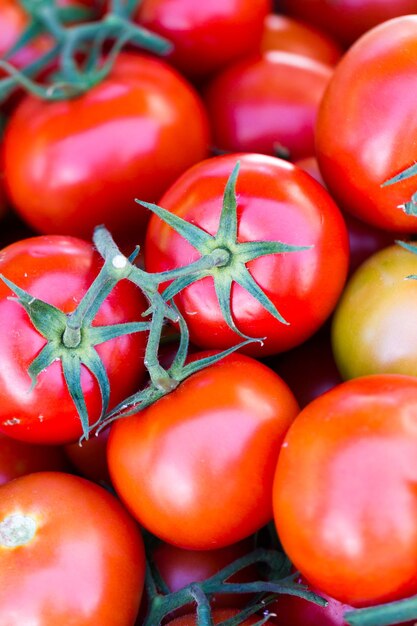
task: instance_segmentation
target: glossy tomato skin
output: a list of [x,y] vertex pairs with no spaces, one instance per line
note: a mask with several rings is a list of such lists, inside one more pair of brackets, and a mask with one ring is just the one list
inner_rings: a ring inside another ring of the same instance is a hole
[[133,626],[143,590],[145,565],[143,542],[137,526],[116,498],[105,490],[84,479],[64,473],[42,472],[19,478],[1,487],[0,520],[4,530],[17,514],[32,524],[32,536],[16,547],[5,545],[5,537],[2,531],[0,546],[0,612],[4,626],[14,626],[26,624],[90,626],[95,623],[104,626]]
[[417,409],[417,381],[416,377],[386,374],[358,378],[341,384],[315,400],[302,410],[287,433],[278,462],[273,489],[275,523],[284,549],[296,568],[310,581],[311,585],[344,603],[359,607],[386,602],[415,594],[417,589],[417,503],[415,485],[417,478],[417,438],[414,419]]
[[[0,288],[0,358],[2,365],[0,369],[0,398],[1,410],[0,431],[11,437],[33,443],[61,444],[76,441],[82,434],[81,423],[65,383],[60,362],[56,361],[39,374],[37,385],[32,389],[27,368],[47,342],[33,326],[23,307],[13,299],[11,290],[2,282]],[[19,241],[3,249],[0,254],[0,272],[35,297],[42,299],[68,313],[73,311],[102,266],[102,260],[90,244],[77,238],[55,235],[35,237]],[[108,374],[111,390],[111,404],[115,404],[136,390],[142,381],[144,373],[143,358],[146,338],[145,333],[136,333],[132,335],[110,340],[96,347]],[[102,305],[94,320],[95,325],[137,321],[147,306],[137,289],[124,280],[114,290]],[[89,371],[83,368],[81,380],[91,424],[98,419],[101,409],[101,398],[97,383]]]
[[279,11],[297,18],[324,30],[333,36],[344,46],[349,46],[367,31],[381,23],[401,15],[412,14],[416,12],[415,0],[364,0],[359,2],[355,0],[337,0],[337,2],[330,2],[326,0],[279,0]]
[[299,54],[309,57],[330,65],[334,65],[338,62],[342,55],[342,49],[336,41],[326,33],[316,28],[305,22],[287,16],[275,13],[271,13],[265,18],[263,33],[261,43],[261,51],[264,52],[272,50],[282,50]]
[[[168,191],[161,200],[160,205],[214,235],[217,229],[225,184],[236,162],[240,160],[240,169],[236,187],[238,198],[238,241],[275,240],[313,248],[281,255],[268,255],[248,263],[252,275],[290,325],[285,325],[273,317],[239,285],[233,284],[231,305],[234,318],[239,330],[252,337],[266,337],[263,346],[257,343],[245,348],[248,354],[264,356],[286,350],[299,344],[310,336],[322,325],[333,309],[343,287],[348,267],[348,241],[345,224],[336,206],[325,189],[302,170],[274,157],[250,154],[234,154],[206,160],[187,171]],[[211,278],[204,278],[185,289],[175,300],[187,321],[192,342],[197,346],[208,348],[225,348],[242,341],[224,322]],[[161,271],[178,267],[198,258],[196,250],[154,216],[150,221],[145,246],[145,261],[148,271]]]
[[407,279],[408,276],[417,274],[417,256],[397,245],[388,247],[373,255],[357,269],[348,282],[336,309],[332,322],[332,344],[336,362],[343,377],[347,379],[368,374],[387,373],[407,374],[417,376],[417,333],[415,324],[417,309],[417,282],[413,279]]
[[399,232],[417,232],[417,218],[406,214],[399,206],[410,200],[416,189],[415,177],[383,188],[383,183],[414,163],[416,158],[414,137],[416,128],[414,99],[412,95],[417,87],[417,75],[414,62],[417,51],[417,15],[411,15],[388,21],[365,34],[350,48],[336,68],[322,101],[317,121],[317,157],[324,180],[339,206],[365,222],[384,229]]
[[135,198],[156,202],[165,190],[184,170],[208,154],[209,136],[207,117],[199,97],[187,81],[161,60],[148,56],[124,52],[119,57],[110,76],[81,97],[57,102],[45,102],[29,96],[24,99],[8,121],[4,142],[5,184],[12,203],[20,215],[36,232],[48,234],[68,234],[90,239],[95,225],[104,224],[121,244],[125,240],[137,242],[142,236],[148,213],[135,202]]
[[319,61],[300,54],[284,51],[272,50],[239,62],[226,68],[222,73],[216,75],[203,93],[213,130],[213,142],[218,149],[231,152],[256,152],[273,155],[283,149],[293,159],[309,156],[315,153],[314,130],[318,108],[324,92],[333,72],[331,67]]
[[220,548],[237,542],[250,535],[268,522],[272,517],[271,498],[272,480],[282,438],[298,411],[297,402],[286,384],[271,370],[256,360],[242,355],[233,355],[191,376],[174,391],[139,413],[116,421],[111,427],[107,450],[110,475],[117,493],[128,508],[143,526],[165,541],[186,549],[203,550]]
[[58,446],[44,446],[25,443],[0,434],[0,486],[17,477],[39,471],[70,471],[71,467],[62,448]]
[[256,50],[261,40],[264,18],[272,8],[272,0],[212,0],[208,2],[197,2],[193,0],[143,0],[140,4],[136,18],[138,22],[151,30],[164,36],[174,45],[174,51],[168,55],[168,59],[186,75],[195,79],[217,72],[228,64]]

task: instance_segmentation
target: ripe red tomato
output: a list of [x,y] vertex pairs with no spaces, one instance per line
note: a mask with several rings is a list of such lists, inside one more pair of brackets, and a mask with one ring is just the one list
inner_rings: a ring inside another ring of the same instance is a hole
[[17,477],[39,471],[70,471],[70,466],[62,448],[57,446],[48,446],[34,445],[15,440],[0,433],[0,486]]
[[143,526],[162,539],[179,547],[196,550],[214,549],[232,544],[250,535],[269,521],[272,516],[271,492],[273,475],[282,438],[298,411],[297,402],[286,384],[269,368],[252,358],[235,354],[189,377],[172,392],[149,407],[131,416],[117,420],[111,427],[107,448],[109,469],[114,487],[123,502]]
[[386,374],[358,378],[341,384],[315,400],[302,410],[287,433],[279,457],[273,490],[275,524],[284,549],[295,566],[313,586],[340,601],[355,606],[378,604],[417,593],[417,493],[415,487],[417,476],[417,431],[414,424],[417,411],[417,381],[416,377]]
[[120,55],[110,76],[83,96],[64,101],[48,102],[29,96],[23,100],[9,119],[4,140],[5,183],[12,203],[22,218],[37,232],[75,235],[90,239],[94,227],[104,223],[116,238],[138,241],[143,234],[147,213],[134,202],[135,197],[156,202],[168,186],[187,168],[207,155],[209,147],[208,121],[202,103],[194,90],[180,75],[159,59],[127,52]]
[[0,611],[2,623],[7,626],[36,624],[48,626],[76,624],[80,626],[131,626],[134,622],[143,590],[145,565],[143,542],[138,528],[116,498],[100,487],[84,479],[64,473],[42,472],[18,478],[0,488]]
[[285,51],[272,50],[229,66],[221,73],[216,75],[205,90],[204,96],[213,130],[213,142],[217,149],[232,152],[256,152],[273,155],[283,150],[292,160],[314,154],[314,129],[319,105],[326,87],[334,70],[326,64],[303,55]]
[[384,188],[382,184],[416,162],[416,152],[414,138],[417,132],[414,95],[417,85],[417,74],[414,61],[417,54],[417,15],[410,15],[388,21],[363,35],[347,52],[336,68],[322,101],[317,122],[317,158],[325,182],[340,207],[366,222],[378,227],[397,232],[417,232],[417,218],[407,214],[399,207],[410,201],[417,187],[415,176]]
[[305,22],[282,15],[271,13],[266,18],[264,24],[264,29],[261,44],[261,50],[264,52],[274,50],[281,50],[304,55],[330,65],[336,64],[342,55],[342,50],[338,43],[323,31],[319,30]]
[[107,428],[98,434],[91,437],[86,441],[83,441],[81,445],[77,442],[71,443],[64,446],[64,450],[66,455],[79,474],[95,482],[103,484],[110,485],[111,483],[110,477],[108,472],[106,452],[107,442],[109,432]]
[[[286,350],[299,344],[313,334],[331,313],[343,288],[348,266],[348,240],[345,225],[339,211],[326,190],[302,170],[280,159],[258,154],[232,154],[206,160],[189,169],[168,191],[160,201],[161,206],[213,235],[217,232],[225,185],[237,161],[241,163],[236,187],[238,202],[238,242],[270,240],[313,247],[308,250],[263,256],[248,263],[251,275],[275,305],[288,324],[279,321],[242,287],[235,282],[232,287],[231,308],[233,317],[239,330],[252,337],[266,337],[263,346],[257,343],[244,349],[252,355],[265,355]],[[206,277],[189,286],[174,299],[186,319],[192,343],[199,347],[224,349],[242,340],[224,321],[211,277]],[[145,263],[148,271],[157,272],[182,266],[199,257],[199,253],[170,227],[155,216],[150,219],[145,246]]]
[[279,0],[279,11],[293,16],[328,32],[344,45],[349,46],[364,33],[375,26],[392,18],[403,15],[411,14],[416,12],[415,0],[337,0],[337,2],[326,0]]
[[[82,434],[81,423],[65,383],[60,362],[56,361],[39,374],[37,385],[32,389],[28,367],[46,343],[46,339],[35,329],[23,307],[12,298],[11,288],[0,282],[0,357],[0,400],[1,410],[0,431],[11,437],[34,443],[67,443],[77,440]],[[35,237],[19,241],[3,249],[0,256],[0,273],[34,296],[44,300],[67,313],[72,312],[101,268],[102,260],[89,243],[75,238],[55,235]],[[144,374],[143,359],[146,333],[134,333],[95,346],[109,377],[113,405],[138,389]],[[145,310],[146,304],[137,288],[126,281],[121,281],[104,302],[94,320],[94,326],[140,320],[141,312]],[[86,368],[82,367],[81,380],[91,424],[99,418],[102,403],[97,381]]]
[[197,2],[193,0],[182,0],[173,2],[172,0],[144,0],[140,3],[136,18],[138,22],[151,30],[164,36],[174,44],[174,50],[167,58],[185,74],[196,78],[218,71],[231,62],[256,50],[261,39],[264,18],[272,8],[272,0],[210,0],[210,2]]

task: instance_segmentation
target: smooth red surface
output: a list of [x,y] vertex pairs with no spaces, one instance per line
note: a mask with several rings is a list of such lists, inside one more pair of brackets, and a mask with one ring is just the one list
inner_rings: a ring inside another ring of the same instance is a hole
[[220,548],[237,542],[264,526],[272,517],[272,481],[281,442],[298,409],[297,402],[286,384],[271,370],[254,359],[241,355],[233,355],[185,379],[177,389],[137,414],[115,421],[111,427],[107,450],[109,467],[113,485],[120,498],[143,526],[165,541],[186,549],[205,550]]
[[314,131],[318,108],[333,71],[329,65],[303,55],[287,51],[271,50],[260,55],[246,59],[230,66],[215,76],[204,91],[204,97],[212,127],[214,144],[218,149],[230,152],[244,151],[274,155],[283,149],[292,160],[315,154]]
[[0,523],[6,527],[8,517],[18,514],[27,517],[35,523],[34,537],[17,547],[5,547],[3,532],[0,541],[0,612],[2,623],[7,626],[37,624],[44,626],[70,625],[131,626],[134,622],[143,590],[145,565],[143,542],[138,528],[115,497],[100,487],[84,479],[63,473],[47,472],[21,477],[0,488]]
[[[1,410],[0,431],[11,437],[34,443],[62,444],[78,440],[82,433],[80,420],[65,383],[60,362],[56,361],[39,374],[37,385],[33,389],[27,368],[46,343],[46,339],[35,329],[23,307],[11,297],[13,292],[2,282],[0,288],[0,356],[2,366],[0,370],[0,400]],[[3,249],[0,254],[0,272],[35,297],[42,299],[68,313],[73,311],[102,266],[102,260],[89,243],[76,238],[55,235],[35,237],[19,241]],[[144,371],[143,358],[146,338],[145,333],[136,333],[99,344],[96,349],[104,364],[110,381],[112,406],[134,392],[142,382]],[[94,320],[95,326],[128,321],[140,321],[146,304],[137,288],[125,280],[119,284],[102,305]],[[101,411],[101,397],[96,380],[87,369],[83,368],[81,380],[91,424],[97,420]]]
[[358,378],[342,384],[310,403],[298,416],[285,437],[278,463],[273,489],[275,523],[284,549],[295,566],[314,587],[342,602],[358,607],[377,604],[414,595],[417,590],[417,500],[416,493],[417,471],[417,431],[414,424],[417,411],[417,379],[413,377],[387,374]]
[[82,96],[65,101],[45,102],[29,96],[23,100],[9,120],[4,140],[5,183],[11,200],[21,217],[37,232],[75,235],[90,239],[94,227],[104,223],[121,244],[125,240],[137,242],[141,240],[148,215],[146,211],[135,202],[135,198],[155,202],[172,182],[188,167],[207,156],[209,147],[209,133],[206,113],[197,94],[184,78],[159,59],[127,52],[120,54],[110,77]]
[[143,0],[138,9],[136,20],[151,30],[164,36],[174,45],[174,50],[166,58],[187,75],[196,78],[218,71],[228,64],[256,50],[261,39],[264,19],[273,6],[271,0],[212,0],[204,2],[193,0]]
[[341,208],[368,223],[387,230],[417,233],[417,217],[404,214],[399,206],[410,199],[416,190],[416,177],[382,188],[383,183],[416,162],[415,137],[417,130],[414,93],[417,88],[417,74],[414,61],[417,54],[417,15],[410,15],[386,22],[366,34],[351,47],[337,67],[325,93],[319,113],[317,127],[317,156],[324,181]]
[[[206,160],[187,171],[168,191],[161,200],[160,205],[214,235],[217,230],[224,188],[236,162],[241,161],[237,183],[238,211],[238,241],[274,240],[302,246],[313,246],[307,250],[265,256],[248,263],[251,274],[289,324],[285,325],[273,317],[238,283],[232,286],[231,308],[237,327],[250,337],[266,337],[263,346],[258,343],[245,347],[247,353],[264,356],[291,348],[305,340],[321,326],[332,311],[343,288],[348,266],[348,240],[345,224],[338,209],[325,189],[302,170],[282,160],[258,154],[234,154]],[[192,344],[206,348],[226,348],[242,340],[225,324],[211,278],[203,278],[185,289],[175,300],[188,323]],[[178,267],[198,258],[198,252],[156,217],[151,217],[145,245],[145,261],[148,271],[162,271]]]

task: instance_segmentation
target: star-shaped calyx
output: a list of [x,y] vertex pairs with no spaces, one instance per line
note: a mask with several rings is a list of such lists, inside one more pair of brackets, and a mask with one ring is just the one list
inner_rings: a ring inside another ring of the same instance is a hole
[[[312,247],[294,245],[278,241],[238,241],[238,226],[236,185],[240,164],[237,162],[226,184],[218,229],[215,235],[210,234],[193,224],[155,204],[136,200],[140,204],[149,209],[191,244],[201,255],[202,259],[212,259],[212,266],[174,279],[164,291],[162,295],[167,302],[186,287],[206,276],[212,276],[214,283],[215,291],[224,320],[233,331],[245,339],[252,339],[240,331],[236,325],[231,308],[231,290],[234,282],[244,288],[272,315],[285,325],[290,323],[280,313],[275,305],[265,293],[255,280],[247,267],[247,263],[260,257],[272,254],[278,254],[301,251]],[[168,278],[170,272],[165,272]]]

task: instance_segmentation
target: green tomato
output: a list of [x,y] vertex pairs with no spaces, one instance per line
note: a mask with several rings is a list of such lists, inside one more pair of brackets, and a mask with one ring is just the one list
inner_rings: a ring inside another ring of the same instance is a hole
[[384,373],[399,373],[417,376],[417,281],[409,277],[417,274],[417,255],[397,245],[392,245],[374,254],[359,267],[348,282],[334,314],[332,325],[332,345],[337,366],[343,378],[348,379],[369,374]]

